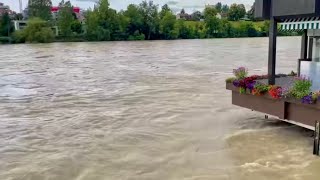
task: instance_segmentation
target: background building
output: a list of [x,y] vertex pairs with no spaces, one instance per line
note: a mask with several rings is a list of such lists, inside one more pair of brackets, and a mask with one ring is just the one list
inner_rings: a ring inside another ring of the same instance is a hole
[[15,18],[16,14],[16,12],[9,9],[11,8],[7,5],[5,5],[5,4],[0,2],[0,16],[1,16],[6,13],[8,13],[10,17],[11,18]]

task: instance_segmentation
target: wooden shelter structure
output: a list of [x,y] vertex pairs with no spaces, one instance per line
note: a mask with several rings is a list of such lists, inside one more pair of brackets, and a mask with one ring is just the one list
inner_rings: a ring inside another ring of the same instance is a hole
[[[301,40],[301,52],[300,57],[297,57],[297,71],[300,76],[301,70],[301,63],[307,63],[320,62],[320,0],[255,0],[255,17],[264,20],[270,20],[269,39],[268,64],[268,79],[262,80],[269,85],[277,85],[282,86],[286,83],[290,82],[290,77],[280,77],[276,75],[276,61],[277,39],[278,31],[302,31],[303,33]],[[291,98],[284,98],[277,100],[272,99],[269,95],[255,96],[249,93],[241,94],[238,87],[237,89],[232,83],[227,83],[226,88],[232,91],[232,103],[239,106],[278,117],[282,120],[299,126],[313,130],[316,132],[315,139],[314,154],[319,154],[320,122],[320,102],[313,104],[303,104],[300,100]],[[313,74],[320,74],[320,63],[318,63],[319,67],[314,70]],[[318,82],[320,75],[315,77],[310,77],[313,81],[317,80]]]

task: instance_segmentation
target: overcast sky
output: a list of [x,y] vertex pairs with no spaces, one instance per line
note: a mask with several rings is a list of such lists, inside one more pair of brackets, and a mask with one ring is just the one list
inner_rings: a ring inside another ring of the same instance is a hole
[[[170,7],[174,10],[177,10],[183,8],[190,12],[191,11],[198,10],[203,8],[205,4],[214,4],[218,2],[222,2],[224,4],[239,3],[245,4],[247,8],[251,6],[252,5],[254,0],[154,0],[154,3],[161,5],[168,3]],[[109,0],[111,7],[117,9],[117,10],[124,9],[126,8],[128,4],[135,3],[133,4],[138,4],[143,0]],[[71,1],[74,6],[78,6],[81,8],[86,9],[93,6],[93,1],[98,1],[96,0],[71,0]],[[2,2],[9,6],[14,10],[18,12],[19,10],[19,6],[18,4],[19,0],[0,0],[0,2]],[[52,0],[53,4],[53,5],[57,5],[61,0]],[[23,2],[23,8],[26,7],[28,0],[22,0]]]

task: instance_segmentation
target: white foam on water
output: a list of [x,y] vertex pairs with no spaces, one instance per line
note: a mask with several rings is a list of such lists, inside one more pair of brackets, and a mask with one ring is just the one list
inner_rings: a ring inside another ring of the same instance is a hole
[[17,88],[18,87],[9,86],[5,86],[0,88],[0,96],[3,96],[9,98],[13,98],[15,99],[21,97],[35,95],[37,94],[37,91],[33,89]]

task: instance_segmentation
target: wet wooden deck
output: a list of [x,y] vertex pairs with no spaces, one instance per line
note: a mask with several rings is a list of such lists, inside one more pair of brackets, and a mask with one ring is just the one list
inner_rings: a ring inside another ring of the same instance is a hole
[[[294,77],[293,76],[290,76],[286,77],[282,77],[276,78],[275,85],[280,86],[280,87],[290,89],[288,88],[292,87],[294,81]],[[258,82],[260,82],[264,84],[268,84],[268,80],[266,79],[262,79],[264,80],[258,80]]]
[[[318,62],[302,62],[301,67],[301,75],[303,75],[311,79],[313,84],[312,87],[312,91],[315,92],[320,91],[320,63]],[[290,77],[282,77],[276,78],[276,80],[275,85],[283,87],[288,89],[293,86],[294,81],[294,77],[288,76]],[[268,80],[266,79],[264,80],[259,80],[259,82],[266,84],[268,84]]]

